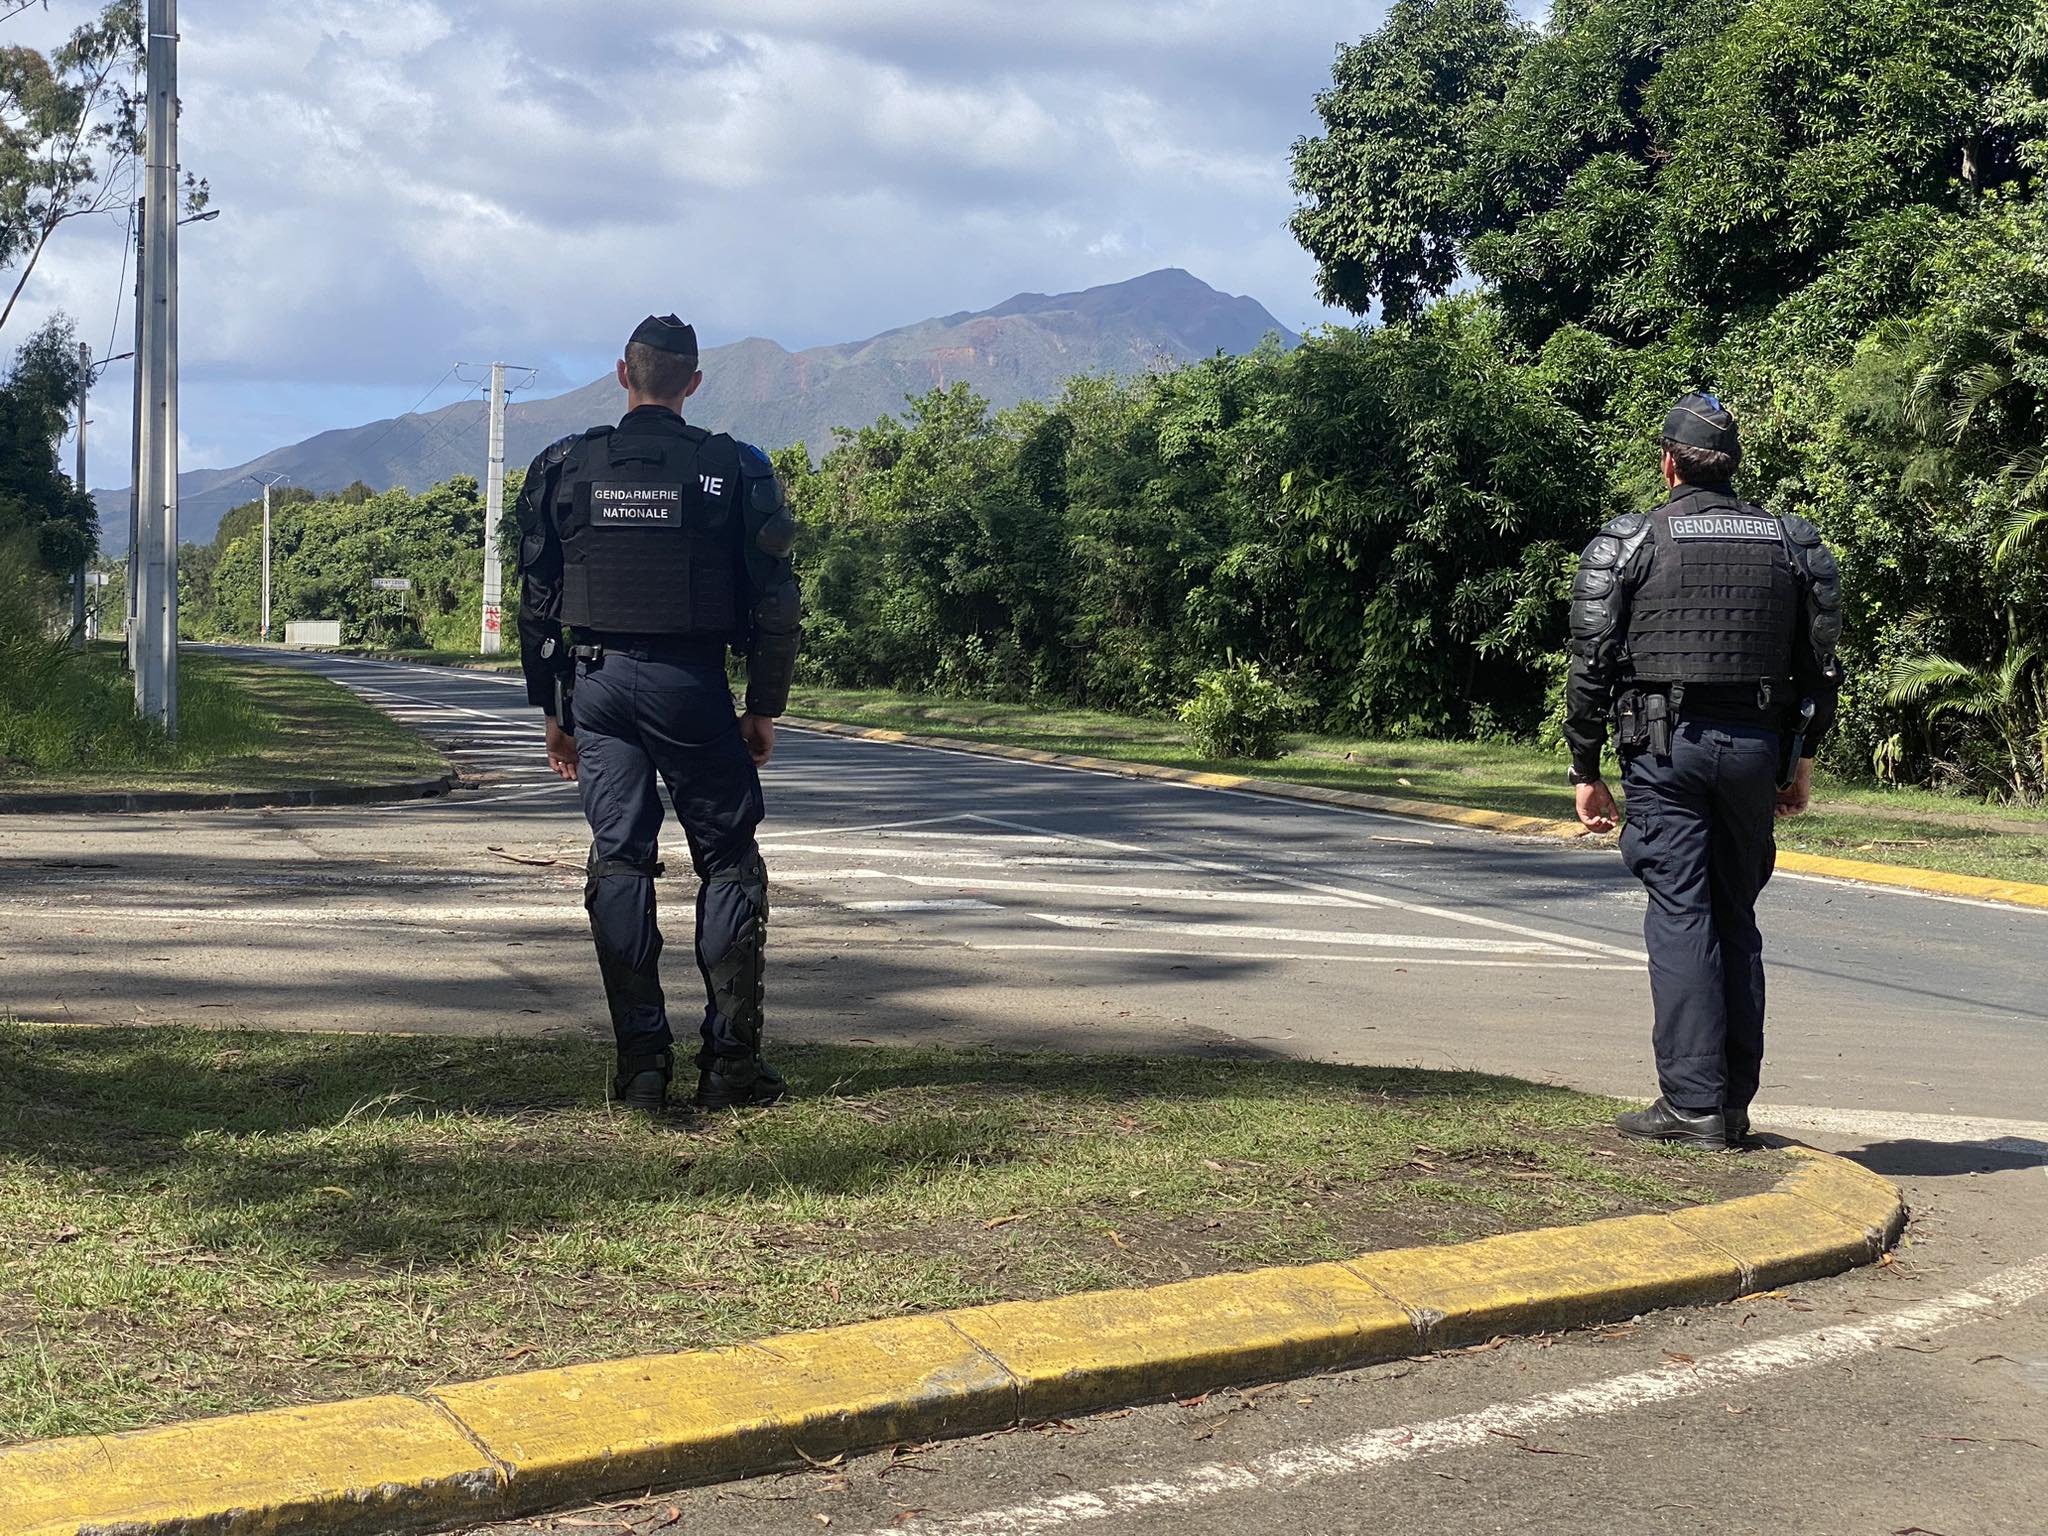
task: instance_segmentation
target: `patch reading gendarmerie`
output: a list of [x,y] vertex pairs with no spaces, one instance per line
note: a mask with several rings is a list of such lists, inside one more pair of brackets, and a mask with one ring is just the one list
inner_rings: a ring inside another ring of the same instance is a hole
[[596,526],[656,526],[679,527],[682,521],[684,488],[679,485],[596,483],[591,486],[590,520]]
[[1671,517],[1670,524],[1672,536],[1678,539],[1728,539],[1779,540],[1783,538],[1782,526],[1778,519],[1766,516],[1736,515],[1689,515]]

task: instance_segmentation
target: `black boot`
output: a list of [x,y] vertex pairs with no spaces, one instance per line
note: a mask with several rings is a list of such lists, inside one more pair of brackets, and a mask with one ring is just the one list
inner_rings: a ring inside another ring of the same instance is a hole
[[1747,1108],[1740,1109],[1724,1108],[1725,1135],[1726,1145],[1731,1148],[1747,1148],[1755,1145],[1752,1138],[1750,1117]]
[[694,1104],[699,1110],[712,1111],[736,1108],[763,1107],[777,1103],[787,1092],[787,1083],[774,1069],[757,1057],[715,1057],[702,1064]]
[[619,1056],[611,1091],[614,1101],[627,1109],[658,1114],[665,1108],[674,1060],[669,1051],[648,1054]]
[[1693,1112],[1675,1108],[1660,1097],[1645,1109],[1626,1112],[1618,1116],[1615,1123],[1622,1134],[1631,1138],[1720,1148],[1728,1144],[1725,1118],[1718,1112]]

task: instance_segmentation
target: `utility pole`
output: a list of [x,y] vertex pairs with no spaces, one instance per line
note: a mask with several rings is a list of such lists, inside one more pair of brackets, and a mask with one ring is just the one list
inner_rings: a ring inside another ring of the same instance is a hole
[[142,269],[142,340],[136,372],[141,411],[138,488],[138,598],[136,606],[135,679],[138,712],[174,737],[177,729],[177,660],[178,416],[176,216],[176,0],[148,0],[146,27],[146,120],[144,224],[148,232]]
[[135,204],[136,274],[132,298],[133,336],[131,355],[137,359],[133,369],[131,446],[130,509],[126,583],[124,593],[124,643],[128,669],[133,677],[139,677],[138,646],[138,593],[140,577],[140,485],[142,445],[143,389],[142,373],[143,269],[146,235],[144,224],[145,202],[138,198]]
[[[91,352],[88,344],[80,341],[78,348],[81,377],[77,407],[75,490],[82,494],[86,491],[86,437],[88,422],[88,391],[93,378]],[[83,651],[87,642],[86,565],[82,559],[75,573],[71,641],[73,649]]]
[[502,648],[503,577],[498,531],[502,511],[504,466],[505,363],[491,363],[484,545],[484,566],[480,649],[486,654],[498,654]]
[[282,474],[269,476],[252,475],[247,478],[261,485],[263,496],[263,511],[261,559],[260,640],[269,641],[272,622],[271,569],[272,487],[290,478]]

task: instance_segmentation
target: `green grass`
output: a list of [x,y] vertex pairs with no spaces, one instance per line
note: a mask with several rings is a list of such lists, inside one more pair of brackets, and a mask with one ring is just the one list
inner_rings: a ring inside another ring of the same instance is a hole
[[693,1133],[605,1109],[606,1050],[589,1043],[0,1026],[0,1439],[101,1432],[181,1417],[390,1390],[560,1363],[697,1346],[858,1319],[1186,1276],[1673,1206],[1760,1188],[1781,1171],[1777,1153],[1742,1159],[1626,1144],[1605,1125],[1612,1103],[1559,1089],[1471,1074],[1186,1059],[1154,1060],[809,1045],[777,1054],[800,1096],[767,1115],[722,1117]]
[[120,646],[102,644],[81,656],[65,655],[34,690],[0,713],[0,793],[127,791],[214,791],[346,786],[431,777],[446,771],[446,761],[421,739],[332,681],[301,671],[185,652],[179,662],[179,734],[174,742],[136,717]]
[[[1562,759],[1529,744],[1370,739],[1308,734],[1287,735],[1282,757],[1263,762],[1207,759],[1190,746],[1176,721],[1082,709],[933,698],[879,690],[800,688],[792,695],[792,715],[943,737],[1258,777],[1556,819],[1571,819],[1572,801]],[[1824,777],[1816,792],[1818,810],[1778,825],[1781,848],[2011,880],[2048,883],[2048,812],[1977,805],[1929,792],[1852,787]]]

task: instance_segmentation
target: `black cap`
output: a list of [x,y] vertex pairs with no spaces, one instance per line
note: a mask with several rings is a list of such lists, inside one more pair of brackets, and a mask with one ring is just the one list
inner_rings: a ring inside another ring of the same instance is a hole
[[629,344],[642,344],[658,350],[694,357],[699,354],[698,341],[694,328],[672,313],[665,316],[650,315],[637,326],[629,340]]
[[1663,426],[1663,440],[1697,448],[1734,455],[1740,453],[1737,421],[1717,397],[1709,393],[1691,392],[1681,397],[1668,413]]

